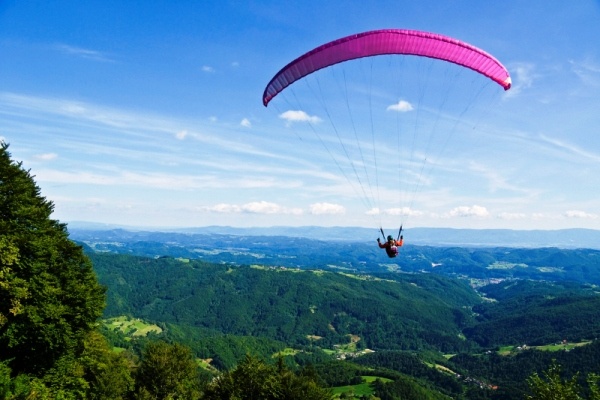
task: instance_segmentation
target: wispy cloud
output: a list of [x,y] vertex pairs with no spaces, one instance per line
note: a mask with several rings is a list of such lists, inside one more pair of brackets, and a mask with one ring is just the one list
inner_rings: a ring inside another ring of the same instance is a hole
[[216,70],[212,67],[207,65],[205,65],[201,67],[201,69],[202,71],[208,73],[214,73],[215,71]]
[[59,43],[54,45],[55,49],[65,54],[74,56],[90,60],[104,62],[113,62],[115,61],[105,53],[99,51],[87,49],[66,44]]
[[525,90],[531,88],[534,82],[539,76],[536,71],[534,64],[530,63],[515,63],[508,69],[512,72],[513,82],[512,86],[510,90],[506,92],[506,97],[512,97],[516,96],[520,94]]
[[564,216],[568,218],[586,219],[590,219],[594,220],[599,218],[600,217],[596,214],[590,213],[584,211],[578,210],[570,210],[565,212]]
[[240,126],[248,128],[252,127],[252,124],[250,120],[246,118],[245,118],[240,122]]
[[36,178],[42,182],[111,186],[117,186],[142,187],[165,190],[189,191],[196,189],[235,189],[240,190],[245,189],[288,188],[295,184],[284,179],[278,180],[273,178],[269,179],[257,177],[253,178],[243,175],[236,176],[231,178],[215,177],[214,174],[199,175],[172,174],[157,172],[135,172],[114,168],[103,173],[95,171],[63,171],[51,169],[36,169]]
[[[156,117],[132,113],[82,102],[58,98],[40,97],[16,94],[7,92],[0,92],[0,106],[8,107],[12,109],[19,110],[20,113],[30,111],[67,117],[75,119],[91,121],[118,128],[126,128],[140,126],[154,127],[155,131],[159,126],[164,126],[164,121],[158,121]],[[150,123],[144,123],[150,119]]]
[[581,80],[584,84],[589,86],[600,87],[600,63],[599,63],[589,58],[582,61],[578,61],[570,60],[571,69]]
[[185,139],[188,135],[188,131],[186,130],[182,130],[178,132],[177,132],[175,136],[177,139],[181,140]]
[[[4,92],[0,92],[0,110],[5,113],[10,113],[16,116],[35,115],[36,119],[47,118],[55,124],[57,117],[64,118],[66,123],[73,123],[84,124],[88,133],[92,128],[102,130],[103,134],[95,137],[100,140],[105,137],[113,148],[112,152],[117,153],[120,141],[131,151],[136,151],[132,141],[136,142],[141,141],[146,152],[152,143],[163,148],[167,145],[158,141],[160,135],[166,135],[181,140],[190,138],[204,144],[217,147],[223,151],[229,153],[248,154],[272,158],[278,158],[276,154],[257,148],[248,141],[241,142],[211,131],[219,130],[219,126],[212,126],[208,130],[197,121],[185,122],[154,114],[144,114],[65,99],[28,96]],[[196,125],[196,129],[180,129],[182,124]],[[92,134],[86,141],[95,140]],[[105,131],[110,129],[110,135]]]
[[34,156],[33,158],[40,161],[50,161],[55,159],[58,157],[56,153],[45,153],[43,154],[39,154]]
[[542,134],[538,136],[542,141],[553,146],[555,148],[575,155],[579,158],[584,158],[589,160],[593,162],[600,162],[600,155],[592,153],[581,148],[575,145],[569,143],[565,141],[547,136],[547,135]]
[[508,179],[501,175],[499,171],[490,169],[482,164],[473,162],[469,166],[470,170],[479,174],[487,179],[489,191],[493,193],[499,190],[507,190],[517,192],[527,192],[527,190],[518,187],[508,182]]

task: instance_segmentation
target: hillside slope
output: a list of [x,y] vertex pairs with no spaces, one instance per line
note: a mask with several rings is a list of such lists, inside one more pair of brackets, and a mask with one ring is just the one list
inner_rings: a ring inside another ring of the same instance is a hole
[[221,265],[165,258],[154,259],[122,255],[92,254],[91,257],[101,283],[108,287],[105,316],[131,315],[153,321],[176,323],[203,328],[215,332],[242,335],[262,336],[298,345],[310,343],[309,337],[318,340],[319,345],[329,347],[337,343],[347,343],[351,334],[360,338],[360,346],[375,349],[442,349],[446,351],[456,351],[470,346],[467,342],[459,338],[459,334],[470,318],[470,308],[480,301],[479,297],[465,282],[428,274],[396,274],[385,279],[323,271],[306,271],[274,268]]

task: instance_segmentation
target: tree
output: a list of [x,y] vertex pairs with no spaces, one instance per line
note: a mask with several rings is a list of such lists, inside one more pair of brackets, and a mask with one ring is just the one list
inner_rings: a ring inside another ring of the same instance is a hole
[[589,386],[590,390],[590,399],[593,400],[600,400],[600,389],[599,385],[600,379],[600,375],[592,373],[587,376],[587,382]]
[[[579,384],[577,374],[569,379],[563,379],[561,376],[561,367],[554,361],[548,369],[544,373],[542,378],[536,373],[529,377],[527,381],[531,394],[526,397],[529,400],[577,400],[587,398],[581,396],[582,388]],[[598,382],[599,376],[595,374],[589,374],[587,380],[589,387],[589,400],[600,400],[600,392],[598,388]]]
[[328,400],[332,398],[332,393],[328,390],[320,387],[308,374],[298,376],[284,366],[281,358],[277,367],[267,364],[255,357],[246,354],[244,359],[231,371],[222,374],[205,387],[203,399],[208,400],[234,399],[241,400],[261,399],[266,400]]
[[95,323],[102,313],[105,299],[105,290],[98,282],[89,260],[84,254],[80,246],[69,240],[66,226],[50,218],[54,208],[54,204],[44,198],[29,172],[22,168],[22,163],[12,162],[7,144],[0,141],[0,349],[0,361],[7,361],[14,375],[25,373],[41,376],[59,360],[71,355],[76,357],[82,350],[82,345],[85,334],[95,328]]
[[170,344],[160,341],[149,343],[145,349],[136,375],[136,387],[137,397],[141,399],[181,399],[190,400],[199,398],[200,393],[199,388],[198,367],[189,348],[179,344]]
[[96,331],[91,331],[84,342],[84,350],[78,362],[83,368],[85,380],[89,383],[90,388],[87,394],[90,400],[120,400],[125,398],[134,389],[134,381],[131,372],[133,369],[134,363],[132,359],[127,357],[125,352],[118,353],[113,351],[108,344],[106,338]]

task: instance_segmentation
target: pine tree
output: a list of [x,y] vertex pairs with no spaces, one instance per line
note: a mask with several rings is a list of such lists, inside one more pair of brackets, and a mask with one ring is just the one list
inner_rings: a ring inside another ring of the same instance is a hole
[[56,365],[58,360],[78,356],[83,349],[83,340],[87,332],[93,329],[103,310],[105,298],[105,290],[98,282],[89,260],[84,254],[80,246],[69,240],[66,226],[50,218],[54,207],[53,203],[44,198],[29,171],[24,170],[21,163],[12,162],[7,143],[0,142],[0,350],[0,362],[7,361],[13,375],[26,374],[41,376]]

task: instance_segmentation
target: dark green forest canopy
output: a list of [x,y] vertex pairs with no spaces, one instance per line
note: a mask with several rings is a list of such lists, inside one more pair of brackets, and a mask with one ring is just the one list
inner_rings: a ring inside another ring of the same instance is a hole
[[478,314],[477,323],[473,326],[464,330],[466,336],[487,348],[516,343],[531,345],[543,345],[567,340],[576,342],[593,339],[600,337],[600,295],[572,295],[553,298],[528,297],[491,304],[483,304],[474,308]]
[[98,283],[90,262],[83,252],[80,246],[69,240],[65,226],[50,218],[54,205],[41,196],[40,191],[29,172],[23,169],[21,164],[12,161],[6,144],[0,143],[0,347],[2,360],[9,360],[14,371],[41,372],[52,366],[56,360],[75,349],[83,334],[93,328],[104,307],[104,289]]
[[[199,331],[214,338],[210,344],[204,338],[197,354],[210,355],[220,353],[216,358],[221,366],[232,366],[231,353],[223,350],[224,341],[218,337],[224,332],[280,339],[253,344],[265,356],[286,344],[311,352],[312,346],[328,348],[348,341],[347,333],[361,336],[360,346],[378,349],[376,353],[359,358],[356,362],[378,368],[389,367],[428,382],[439,392],[452,396],[468,388],[470,398],[492,394],[499,399],[522,398],[526,379],[531,373],[545,369],[556,354],[533,351],[521,354],[520,358],[533,367],[520,370],[506,358],[485,373],[477,373],[485,367],[461,362],[472,354],[485,354],[483,346],[495,353],[498,345],[548,344],[558,338],[595,339],[598,323],[598,295],[594,285],[571,282],[550,282],[512,279],[481,287],[477,293],[464,280],[420,273],[393,273],[366,275],[327,271],[225,265],[171,258],[154,259],[112,254],[91,254],[103,282],[116,290],[108,292],[108,310],[115,315],[127,313],[153,320],[168,320],[167,329],[186,333],[178,337],[193,337]],[[388,349],[445,352],[459,352],[455,362],[441,363],[476,381],[462,382],[439,373],[411,353],[385,353]],[[565,354],[561,359],[569,372],[577,369],[577,359],[569,354],[589,354],[582,349]],[[228,334],[228,347],[242,349],[247,339]],[[478,389],[476,383],[480,380],[490,385],[502,385],[498,390]],[[585,373],[600,369],[597,360],[585,365]],[[301,352],[295,359],[316,362],[307,353]],[[307,341],[306,334],[316,335],[325,332],[319,341]],[[212,313],[234,320],[223,323],[217,318],[209,317]],[[392,385],[379,390],[392,390]],[[460,331],[465,335],[458,340]]]
[[499,386],[497,399],[522,399],[527,391],[526,378],[535,373],[540,374],[554,362],[562,366],[564,377],[578,376],[580,383],[585,384],[585,376],[590,373],[600,373],[600,341],[596,340],[588,345],[575,348],[569,351],[559,351],[555,352],[530,350],[523,351],[513,356],[504,356],[492,351],[487,354],[458,354],[450,359],[450,365],[457,371],[464,373],[470,373],[474,377],[488,380]]
[[[509,280],[480,288],[479,294],[468,285],[468,281],[421,273],[390,273],[375,275],[352,274],[329,271],[237,266],[167,258],[154,259],[122,255],[90,253],[102,283],[109,287],[106,316],[130,315],[156,321],[180,324],[215,333],[260,336],[297,345],[307,345],[309,335],[320,337],[318,344],[326,347],[348,341],[346,334],[358,335],[361,339],[359,346],[375,349],[411,349],[434,348],[441,351],[458,351],[477,346],[490,347],[513,344],[543,344],[564,338],[589,339],[596,337],[600,327],[597,311],[600,300],[593,285],[516,280]],[[485,301],[482,294],[497,301]],[[459,338],[462,332],[467,340]]]
[[210,264],[194,261],[184,262],[170,258],[153,259],[122,255],[90,254],[101,282],[109,287],[105,316],[132,315],[153,321],[174,322],[230,334],[261,336],[297,344],[307,344],[309,335],[321,338],[320,345],[347,342],[347,335],[357,335],[362,338],[360,345],[371,348],[445,348],[458,350],[466,344],[458,335],[469,318],[469,309],[480,301],[479,296],[465,282],[428,274],[397,274],[383,279],[370,276],[318,271],[304,271]]

